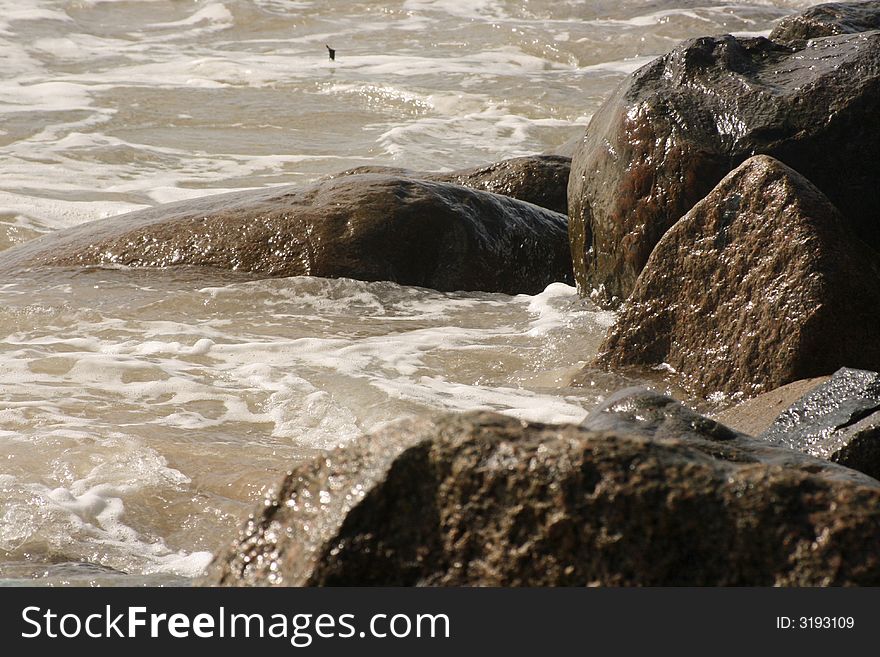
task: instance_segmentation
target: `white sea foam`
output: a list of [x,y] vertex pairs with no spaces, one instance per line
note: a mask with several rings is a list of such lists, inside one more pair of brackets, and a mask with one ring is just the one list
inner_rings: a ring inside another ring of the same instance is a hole
[[642,57],[634,57],[621,60],[608,62],[582,67],[581,71],[585,73],[595,73],[630,74],[645,65],[654,60],[655,56],[646,56]]
[[462,3],[455,0],[405,0],[403,9],[418,11],[436,12],[452,16],[470,18],[483,18],[487,16],[498,17],[504,17],[503,9],[504,3],[499,0],[476,0],[466,3]]
[[565,328],[585,319],[589,315],[588,321],[602,327],[610,327],[615,320],[615,314],[610,311],[603,311],[592,308],[586,309],[580,303],[574,288],[563,283],[552,283],[542,293],[528,298],[528,312],[536,317],[531,321],[527,334],[536,337],[542,337]]
[[[134,567],[144,573],[173,573],[185,576],[195,576],[206,566],[210,555],[203,552],[188,553],[169,549],[160,538],[146,536],[126,524],[124,499],[145,490],[158,489],[178,489],[189,483],[189,479],[176,470],[168,467],[166,461],[152,450],[141,447],[131,436],[113,434],[99,441],[101,451],[89,450],[94,467],[77,479],[75,453],[83,450],[89,439],[86,433],[66,430],[45,431],[31,448],[51,449],[52,444],[66,445],[67,457],[49,459],[42,477],[66,482],[53,488],[40,483],[27,483],[21,476],[5,475],[0,483],[3,514],[0,520],[0,549],[13,554],[49,551],[90,560],[97,554],[102,565],[124,570]],[[17,438],[0,438],[11,457],[18,451],[9,441]]]
[[214,3],[212,2],[200,7],[192,14],[185,18],[176,21],[151,23],[148,27],[152,29],[169,29],[178,30],[179,28],[200,25],[204,23],[218,23],[224,27],[230,27],[233,21],[233,17],[230,11],[221,3]]
[[[539,142],[541,130],[549,129],[570,129],[578,126],[580,122],[548,118],[532,119],[511,112],[503,106],[492,105],[477,111],[462,113],[456,116],[437,117],[433,116],[415,119],[405,125],[396,125],[384,131],[378,141],[390,159],[413,162],[418,166],[433,168],[432,164],[438,159],[449,160],[460,147],[461,140],[466,140],[472,148],[484,151],[489,157],[500,148],[509,157],[532,154],[535,148],[530,146]],[[432,159],[413,157],[414,145],[429,138],[436,145]]]
[[[527,9],[497,1],[467,3],[412,0],[400,8],[349,16],[338,8],[328,11],[326,21],[313,3],[258,3],[275,17],[262,25],[239,24],[242,14],[236,0],[178,5],[166,20],[135,9],[127,22],[125,6],[101,1],[78,3],[75,11],[59,2],[43,0],[28,8],[6,2],[0,42],[0,63],[11,72],[0,86],[0,111],[20,122],[31,116],[47,117],[40,130],[0,140],[5,175],[0,193],[12,194],[5,206],[37,227],[57,227],[148,204],[194,197],[206,193],[279,183],[292,176],[308,179],[379,157],[402,166],[443,169],[480,163],[499,154],[518,155],[547,149],[565,140],[596,107],[571,94],[572,76],[602,76],[614,81],[651,59],[651,53],[615,57],[602,45],[613,31],[651,30],[671,17],[696,29],[707,20],[718,26],[735,17],[737,27],[751,30],[782,11],[769,2],[763,14],[753,5],[688,6],[636,13],[624,2],[625,18],[614,18],[610,4],[599,21],[572,21],[570,4],[534,3]],[[220,94],[218,101],[206,101],[204,110],[187,102],[154,119],[150,112],[184,94]],[[242,108],[231,122],[242,130],[224,127],[220,132],[210,106]],[[41,189],[41,200],[31,209],[17,190]],[[279,108],[280,94],[267,103],[259,98],[278,89],[298,113]],[[323,46],[329,39],[340,51],[336,63],[328,63]],[[340,118],[316,119],[327,105],[340,108]],[[178,145],[171,134],[205,135]],[[426,32],[437,36],[431,43],[408,36]],[[268,144],[280,144],[274,153],[256,152]],[[172,131],[161,124],[182,119]],[[132,101],[132,88],[145,90]],[[256,129],[250,113],[261,118]],[[95,203],[94,214],[83,203]]]
[[[223,459],[268,447],[274,460],[303,448],[327,448],[344,443],[393,419],[429,409],[464,410],[483,407],[534,421],[579,421],[585,414],[590,397],[562,397],[516,385],[516,381],[578,361],[539,345],[563,341],[602,314],[579,301],[573,288],[556,283],[535,298],[485,294],[444,294],[389,284],[302,278],[174,290],[160,273],[142,274],[121,270],[79,275],[74,281],[50,287],[39,310],[52,316],[51,324],[21,324],[19,311],[30,307],[20,293],[25,281],[0,288],[5,310],[0,318],[11,329],[0,343],[4,373],[0,394],[5,400],[0,438],[15,468],[2,483],[10,523],[0,534],[0,548],[15,554],[62,550],[69,556],[130,572],[194,574],[206,561],[204,550],[176,550],[142,522],[130,522],[128,507],[143,505],[155,492],[187,510],[190,476],[168,461],[192,458],[180,452],[180,436]],[[35,447],[42,453],[39,472],[27,457]],[[83,311],[62,301],[70,297],[93,305]],[[177,319],[162,319],[162,308],[176,308]],[[576,337],[569,351],[589,350]],[[244,443],[239,436],[264,435]]]

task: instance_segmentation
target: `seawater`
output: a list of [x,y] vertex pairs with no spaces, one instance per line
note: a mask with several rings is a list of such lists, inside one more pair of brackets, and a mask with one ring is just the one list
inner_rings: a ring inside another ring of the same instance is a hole
[[[179,584],[199,575],[265,491],[297,461],[359,437],[403,416],[441,410],[491,409],[531,421],[576,422],[623,379],[597,375],[580,388],[569,384],[593,354],[614,316],[578,298],[573,288],[555,283],[536,296],[440,292],[385,283],[300,278],[252,281],[232,273],[198,270],[66,269],[36,272],[0,282],[0,584]],[[411,0],[392,2],[246,0],[0,0],[0,249],[73,225],[152,205],[215,193],[311,180],[353,166],[377,163],[439,172],[552,149],[582,133],[590,117],[621,78],[687,37],[716,33],[766,34],[780,17],[817,3],[781,0],[726,2],[670,0]],[[330,62],[325,44],[338,50]]]

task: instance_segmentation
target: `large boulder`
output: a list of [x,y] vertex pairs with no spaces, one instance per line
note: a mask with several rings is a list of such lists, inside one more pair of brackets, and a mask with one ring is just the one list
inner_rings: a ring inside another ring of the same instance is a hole
[[755,156],[739,166],[661,238],[601,347],[595,363],[603,367],[662,367],[675,370],[684,389],[704,396],[719,392],[754,396],[794,381],[832,373],[842,366],[880,369],[880,256],[856,237],[842,217],[816,187],[792,169],[767,156]]
[[537,205],[567,215],[567,188],[571,162],[571,157],[552,154],[544,154],[514,158],[487,165],[443,173],[421,172],[399,168],[379,166],[362,166],[333,175],[332,178],[367,173],[379,173],[402,176],[423,180],[455,184],[470,188],[499,194]]
[[385,175],[354,175],[305,187],[288,186],[213,196],[144,210],[63,230],[1,253],[0,271],[41,266],[120,265],[136,267],[200,266],[249,272],[256,277],[308,275],[326,277],[345,277],[369,281],[386,280],[445,291],[476,290],[510,293],[537,293],[554,281],[571,282],[566,216],[503,196],[452,185]]
[[611,304],[628,296],[653,249],[664,233],[733,169],[755,154],[770,154],[808,177],[839,209],[862,238],[876,248],[880,246],[880,194],[880,132],[874,128],[880,109],[880,31],[824,37],[794,46],[777,43],[766,38],[706,37],[690,40],[629,76],[594,116],[574,157],[568,191],[572,253],[577,283],[583,295],[595,290],[598,301]]
[[843,34],[851,34],[880,29],[880,0],[862,0],[857,2],[831,3],[814,6],[801,13],[784,18],[770,34],[770,39],[777,42],[792,44],[798,46],[811,39]]
[[808,392],[780,414],[769,428],[759,435],[760,439],[788,446],[820,458],[825,458],[865,473],[875,478],[880,478],[880,373],[842,368],[827,381]]
[[[532,424],[496,414],[445,415],[399,424],[294,468],[264,500],[229,547],[218,554],[203,583],[214,585],[494,585],[827,585],[880,584],[880,482],[823,460],[748,439],[716,424],[678,413],[675,403],[637,390],[617,399],[600,411],[603,430],[567,425]],[[660,407],[656,414],[674,416],[645,423],[627,416],[630,408]]]

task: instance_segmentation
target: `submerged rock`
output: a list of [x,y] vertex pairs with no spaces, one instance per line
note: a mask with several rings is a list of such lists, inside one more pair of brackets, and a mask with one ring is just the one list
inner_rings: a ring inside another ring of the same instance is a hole
[[718,392],[753,396],[800,379],[829,374],[844,365],[880,370],[880,256],[851,233],[851,229],[827,199],[804,177],[771,157],[759,156],[749,159],[729,175],[661,238],[600,349],[595,364],[604,367],[672,367],[686,390],[704,396]]
[[201,266],[249,272],[257,277],[281,277],[303,275],[375,281],[384,280],[447,291],[464,290],[534,294],[556,281],[571,282],[566,216],[506,197],[452,185],[385,175],[354,175],[305,187],[279,187],[207,197],[153,208],[65,229],[0,253],[0,271],[43,266],[119,265],[137,267]]
[[880,373],[844,368],[835,373],[831,379],[810,391],[778,416],[770,428],[761,434],[758,438],[782,444],[820,458],[825,458],[880,479]]
[[799,45],[810,39],[836,35],[857,33],[880,29],[880,1],[874,0],[855,2],[830,3],[814,6],[799,14],[783,18],[770,35],[770,39],[777,42]]
[[597,288],[600,302],[628,296],[655,245],[668,230],[728,173],[754,154],[770,154],[808,177],[850,221],[857,235],[876,248],[880,248],[880,194],[875,193],[880,183],[880,132],[873,128],[880,109],[880,31],[820,38],[794,48],[762,38],[707,37],[690,40],[630,76],[595,114],[573,159],[568,193],[572,250],[577,284],[583,295]]
[[[861,474],[796,452],[751,440],[709,421],[698,420],[669,402],[636,390],[616,399],[601,414],[602,431],[570,425],[552,426],[528,423],[491,413],[448,415],[398,424],[295,468],[266,499],[242,528],[232,545],[218,555],[204,583],[216,585],[532,585],[823,585],[880,584],[880,483]],[[645,424],[626,415],[628,407],[658,406],[655,419]]]
[[355,174],[374,173],[402,176],[423,180],[456,184],[473,189],[495,193],[527,202],[567,215],[567,188],[571,162],[570,157],[550,154],[514,158],[483,166],[442,173],[420,172],[399,168],[376,166],[363,166],[334,175],[333,178]]

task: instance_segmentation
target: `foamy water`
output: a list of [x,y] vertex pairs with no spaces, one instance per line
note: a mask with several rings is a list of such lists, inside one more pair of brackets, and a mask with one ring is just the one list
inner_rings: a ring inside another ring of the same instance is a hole
[[[350,440],[409,413],[484,408],[535,421],[575,421],[622,380],[597,376],[587,388],[570,388],[570,379],[591,356],[614,317],[577,298],[572,288],[556,283],[535,297],[477,293],[447,294],[384,283],[299,278],[256,282],[208,271],[61,270],[0,282],[0,578],[8,583],[180,583],[198,575],[264,491],[297,460]],[[764,35],[780,17],[816,2],[711,2],[620,0],[532,2],[425,0],[396,2],[38,0],[0,4],[0,249],[64,227],[150,205],[218,192],[309,180],[365,162],[443,171],[552,149],[580,132],[600,103],[622,77],[687,36],[728,32]],[[325,43],[337,49],[337,62],[328,61]]]

